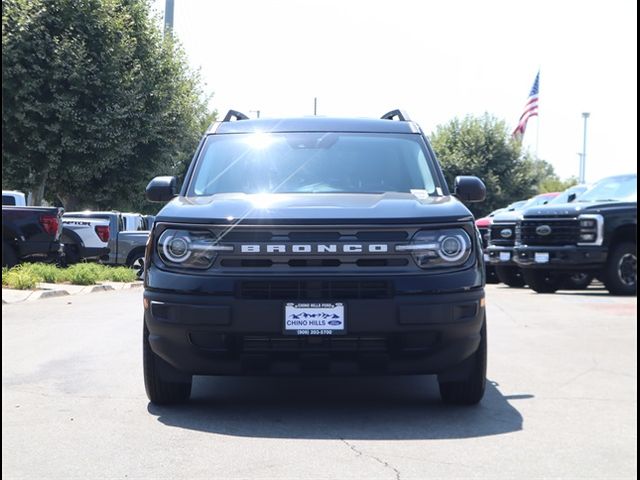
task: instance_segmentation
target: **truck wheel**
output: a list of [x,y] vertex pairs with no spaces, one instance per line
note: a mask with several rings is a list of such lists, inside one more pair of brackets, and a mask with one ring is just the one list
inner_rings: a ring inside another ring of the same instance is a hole
[[524,287],[526,283],[525,282],[521,269],[517,267],[496,266],[495,269],[497,278],[500,282],[505,284],[509,286],[509,287],[520,288]]
[[489,284],[496,284],[500,283],[500,282],[496,274],[495,268],[491,266],[487,266],[486,269],[486,283]]
[[143,331],[143,367],[145,388],[149,401],[154,404],[163,405],[182,403],[188,400],[190,396],[192,384],[192,377],[191,375],[180,372],[156,355],[151,349],[149,342],[149,332],[145,325]]
[[580,272],[569,275],[566,279],[562,288],[573,290],[582,290],[587,289],[593,280],[594,275],[586,272]]
[[66,265],[70,265],[74,264],[79,263],[81,259],[80,257],[79,248],[77,244],[73,243],[65,243],[65,249],[64,247],[65,257],[65,261]]
[[144,277],[144,268],[145,252],[141,251],[133,254],[128,260],[127,265],[135,271],[137,279],[142,280]]
[[445,381],[438,378],[440,395],[443,402],[447,404],[466,405],[474,405],[480,402],[484,394],[486,382],[487,356],[487,343],[486,318],[481,329],[481,340],[478,348],[474,354],[462,364],[470,370],[466,378],[461,381]]
[[615,246],[609,254],[606,267],[605,266],[603,282],[610,293],[616,295],[633,295],[637,293],[636,276],[636,268],[637,260],[636,243],[632,242],[623,242]]
[[524,279],[531,289],[538,293],[555,293],[560,288],[562,284],[566,282],[566,276],[547,270],[524,270],[523,273]]
[[11,268],[19,263],[19,261],[14,249],[12,246],[3,241],[2,246],[2,267]]

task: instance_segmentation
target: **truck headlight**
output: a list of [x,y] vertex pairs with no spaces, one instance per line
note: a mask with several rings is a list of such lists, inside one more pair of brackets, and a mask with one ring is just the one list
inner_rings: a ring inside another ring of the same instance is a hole
[[233,246],[219,245],[217,236],[211,232],[206,230],[193,230],[167,229],[161,234],[157,244],[157,251],[160,258],[167,265],[176,267],[187,268],[205,269],[210,267],[213,263],[219,251],[233,251]]
[[401,252],[410,252],[418,266],[425,269],[430,268],[454,267],[462,265],[469,259],[471,252],[471,240],[467,232],[459,227],[455,229],[437,230],[421,230],[414,235],[410,244],[396,246],[396,251]]
[[603,241],[604,219],[602,215],[594,214],[583,214],[578,217],[579,225],[579,236],[578,245],[601,245]]

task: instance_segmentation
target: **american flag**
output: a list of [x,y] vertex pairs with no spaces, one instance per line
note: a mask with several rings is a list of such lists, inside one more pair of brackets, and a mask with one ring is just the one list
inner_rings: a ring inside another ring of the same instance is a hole
[[540,72],[538,72],[531,90],[522,115],[519,120],[519,122],[512,135],[516,138],[521,139],[525,132],[527,124],[529,118],[538,115],[539,80]]

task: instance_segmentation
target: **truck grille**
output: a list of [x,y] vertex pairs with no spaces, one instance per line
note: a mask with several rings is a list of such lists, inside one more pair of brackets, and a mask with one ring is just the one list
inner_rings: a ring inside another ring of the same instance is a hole
[[507,223],[493,224],[490,229],[490,244],[500,246],[513,246],[515,243],[515,233],[516,226],[515,222],[511,223]]
[[390,298],[393,294],[391,282],[384,280],[356,280],[352,281],[336,280],[319,280],[283,281],[273,280],[255,281],[238,281],[237,296],[242,299],[264,299],[297,300],[319,299],[328,300],[361,299],[379,299]]
[[557,219],[537,219],[535,220],[523,220],[519,225],[516,232],[519,245],[524,245],[533,246],[540,245],[545,246],[556,245],[573,245],[578,242],[580,230],[578,219],[561,220]]

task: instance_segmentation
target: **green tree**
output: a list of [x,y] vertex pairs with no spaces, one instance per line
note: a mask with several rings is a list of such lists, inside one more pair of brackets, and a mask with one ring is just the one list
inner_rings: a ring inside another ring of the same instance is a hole
[[183,50],[171,37],[163,38],[145,0],[3,0],[2,27],[2,93],[3,97],[2,132],[3,186],[33,191],[35,203],[44,198],[62,203],[67,209],[86,208],[128,209],[134,206],[144,207],[144,186],[157,173],[180,173],[195,148],[203,130],[203,122],[211,118],[198,74],[189,69]]
[[539,192],[539,183],[553,173],[553,167],[543,160],[535,159],[527,152],[523,151],[519,143],[512,139],[506,123],[488,114],[478,117],[468,116],[462,119],[456,118],[445,124],[437,126],[431,137],[431,142],[441,164],[448,183],[452,188],[456,175],[475,175],[483,180],[487,188],[487,197],[485,202],[468,205],[476,216],[483,216],[494,210],[505,206],[515,201],[528,198]]

